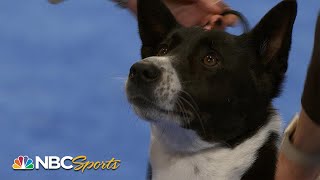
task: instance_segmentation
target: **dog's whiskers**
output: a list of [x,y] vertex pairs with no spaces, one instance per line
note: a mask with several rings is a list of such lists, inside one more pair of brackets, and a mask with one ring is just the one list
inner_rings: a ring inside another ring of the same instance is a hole
[[192,102],[196,107],[197,110],[199,110],[198,104],[197,104],[192,96],[187,92],[183,90],[180,90],[181,93],[183,93],[189,97]]
[[[197,103],[196,105],[194,101],[195,100],[192,100],[197,108],[195,108],[193,104],[183,97],[181,96],[177,96],[182,100],[183,100],[186,104],[190,106],[190,107],[194,112],[194,113],[199,120],[201,126],[204,134],[206,134],[205,127],[204,129],[203,121],[197,109],[198,109]],[[190,95],[189,96],[193,99]]]
[[179,100],[179,101],[181,105],[181,107],[184,109],[182,111],[185,117],[185,121],[187,122],[188,126],[190,126],[190,118],[188,118],[187,111],[184,105],[180,99]]
[[123,77],[119,76],[120,77],[111,77],[112,80],[117,80],[118,81],[125,82],[128,78],[127,77]]
[[180,109],[181,112],[183,117],[183,119],[187,124],[189,128],[190,125],[190,119],[189,119],[185,108],[183,104],[180,99],[177,99],[177,104]]
[[180,82],[181,84],[185,84],[195,82],[193,81],[183,81],[185,82]]
[[184,81],[179,83],[183,84],[187,84],[190,83],[199,82],[201,80],[191,80],[193,81],[189,80],[191,81]]

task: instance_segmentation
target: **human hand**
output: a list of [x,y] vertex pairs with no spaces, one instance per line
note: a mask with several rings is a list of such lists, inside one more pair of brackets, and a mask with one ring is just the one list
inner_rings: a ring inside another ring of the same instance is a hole
[[[180,24],[186,27],[195,26],[200,26],[207,30],[216,29],[225,29],[226,27],[235,25],[238,19],[238,17],[234,15],[230,14],[230,15],[223,16],[219,15],[230,9],[223,1],[219,0],[164,0],[164,2],[170,10]],[[128,8],[135,14],[137,14],[137,0],[128,0]]]
[[212,28],[219,29],[224,29],[228,26],[232,26],[236,23],[238,18],[234,15],[229,15],[223,16],[219,15],[225,11],[230,9],[223,1],[219,0],[164,0],[165,3],[180,24],[187,27],[194,26],[200,26],[207,30],[214,29]]
[[[222,0],[163,0],[172,13],[180,24],[186,27],[196,26],[200,26],[207,30],[216,29],[225,29],[226,27],[235,25],[238,19],[237,15],[231,15],[221,16],[222,13],[230,9]],[[128,0],[127,7],[135,14],[137,14],[137,0]],[[57,4],[65,0],[47,0],[53,4]],[[118,0],[112,0],[117,1]]]

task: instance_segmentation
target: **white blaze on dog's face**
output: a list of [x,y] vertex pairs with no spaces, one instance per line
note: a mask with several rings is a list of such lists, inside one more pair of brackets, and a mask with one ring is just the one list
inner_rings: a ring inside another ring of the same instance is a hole
[[[126,84],[127,95],[129,101],[132,105],[135,112],[142,118],[148,120],[152,123],[152,131],[153,137],[155,137],[171,150],[179,152],[196,152],[203,149],[211,147],[217,146],[219,144],[204,142],[194,130],[182,128],[188,122],[195,117],[194,112],[188,110],[187,104],[193,106],[192,103],[182,96],[181,93],[187,93],[182,89],[182,85],[177,72],[173,65],[174,61],[178,61],[172,56],[153,56],[142,60],[131,67],[129,78]],[[195,103],[194,106],[198,106]]]
[[[170,122],[180,124],[180,120],[181,114],[184,118],[188,112],[181,112],[182,107],[177,108],[179,94],[181,91],[182,86],[176,71],[172,65],[173,56],[153,56],[142,60],[134,65],[131,69],[129,80],[126,85],[127,93],[129,101],[132,103],[133,108],[139,116],[145,119],[155,121],[166,121],[170,120]],[[146,86],[151,86],[139,91],[139,85]]]
[[161,74],[162,76],[161,80],[155,88],[155,90],[154,94],[158,103],[160,108],[165,109],[163,110],[173,111],[175,106],[178,94],[181,90],[181,84],[176,72],[171,63],[171,57],[163,56],[165,57],[151,57],[144,60],[145,61],[149,61],[159,68],[161,70]]

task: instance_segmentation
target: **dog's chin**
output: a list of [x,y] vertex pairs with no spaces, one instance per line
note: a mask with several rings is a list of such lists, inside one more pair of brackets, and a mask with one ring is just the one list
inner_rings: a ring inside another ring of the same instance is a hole
[[131,103],[134,110],[137,115],[143,119],[147,121],[152,123],[163,122],[167,122],[174,123],[179,125],[183,124],[183,121],[187,121],[191,119],[192,115],[190,112],[183,112],[175,109],[169,110],[171,109],[165,109],[158,106],[158,105],[151,101],[141,96],[135,96],[137,97],[129,98],[129,102]]

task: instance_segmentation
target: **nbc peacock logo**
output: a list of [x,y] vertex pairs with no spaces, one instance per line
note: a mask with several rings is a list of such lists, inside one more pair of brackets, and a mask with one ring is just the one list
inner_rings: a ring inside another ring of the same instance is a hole
[[16,170],[33,170],[34,168],[33,160],[27,156],[21,156],[17,157],[14,161],[14,165],[13,163],[12,167],[15,171]]

